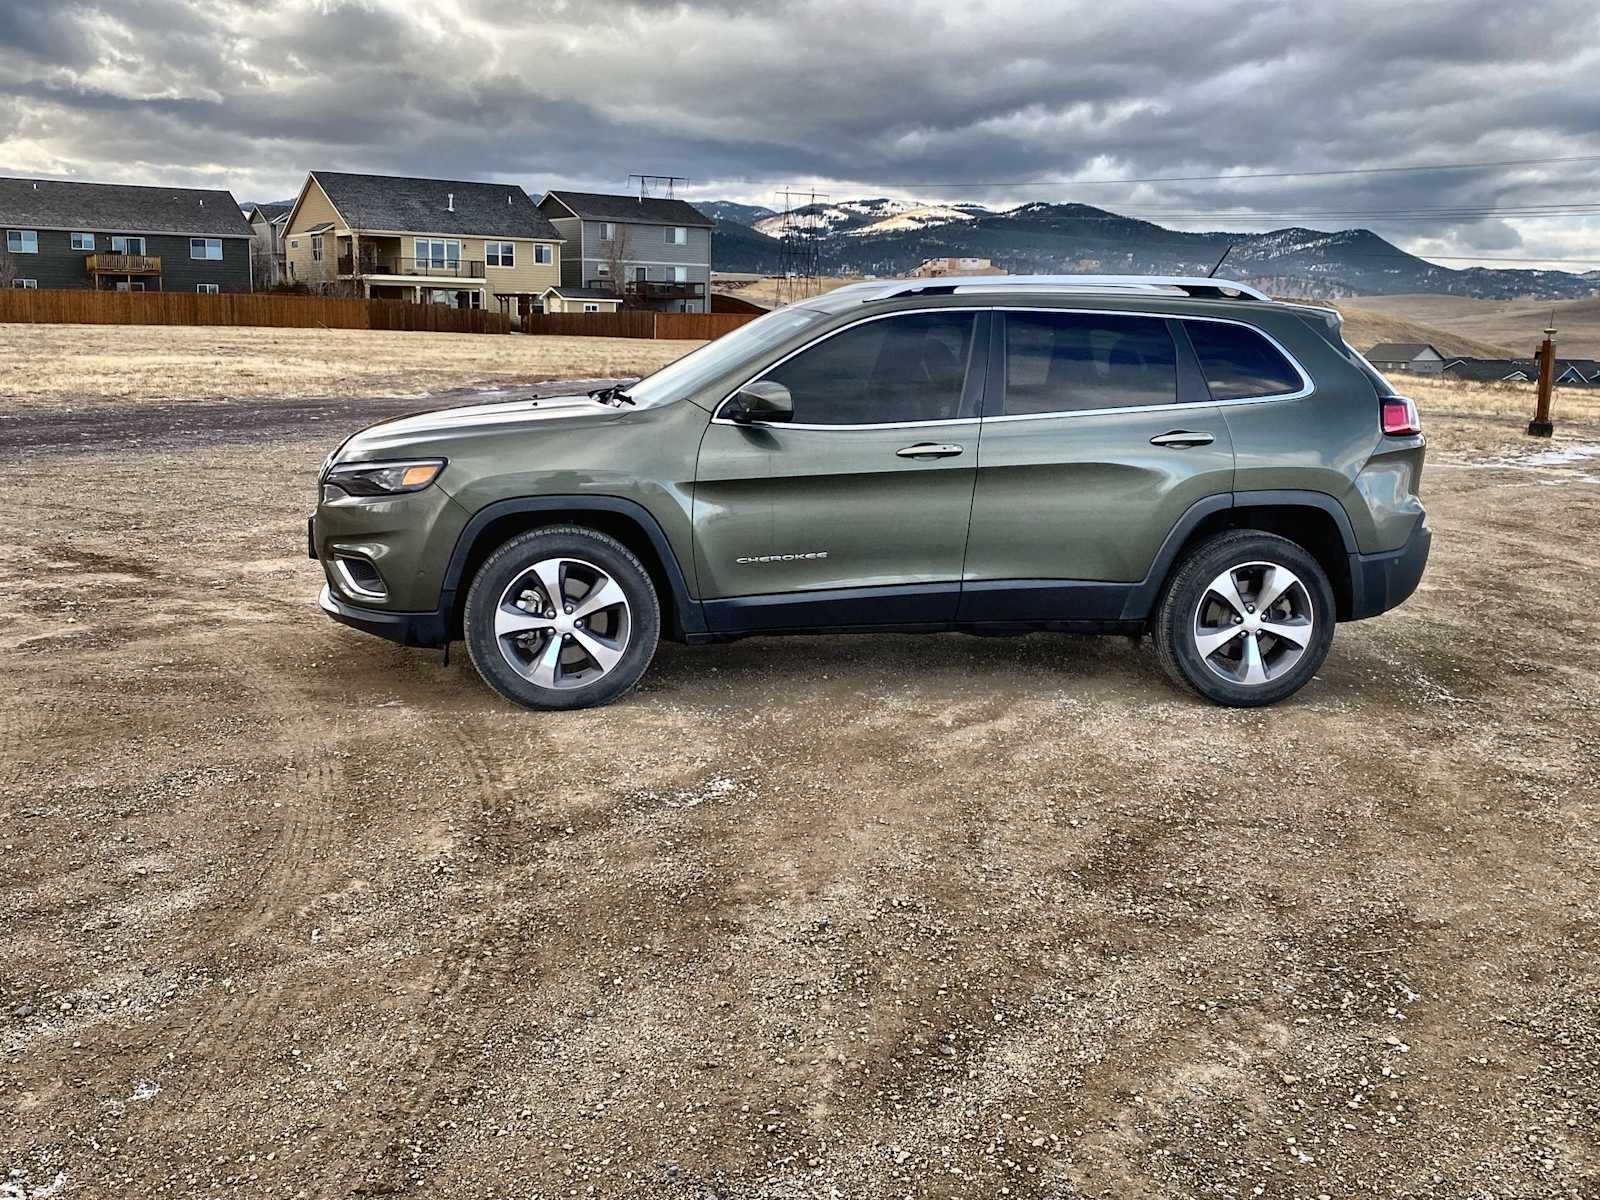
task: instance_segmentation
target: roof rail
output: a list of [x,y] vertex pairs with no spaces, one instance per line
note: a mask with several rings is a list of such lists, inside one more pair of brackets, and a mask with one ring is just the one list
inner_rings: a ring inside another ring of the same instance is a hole
[[1149,275],[1083,275],[933,276],[923,280],[895,280],[849,285],[853,289],[870,290],[872,294],[862,297],[866,301],[922,294],[948,294],[1012,290],[1109,293],[1157,293],[1177,291],[1194,298],[1211,299],[1237,299],[1271,302],[1271,298],[1252,286],[1228,279]]

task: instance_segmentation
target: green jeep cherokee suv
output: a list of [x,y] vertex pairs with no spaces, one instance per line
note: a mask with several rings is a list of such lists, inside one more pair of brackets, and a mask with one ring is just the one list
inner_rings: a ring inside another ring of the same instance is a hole
[[505,697],[537,709],[577,708],[613,700],[641,678],[661,636],[696,644],[754,635],[830,631],[1149,632],[1171,678],[1216,703],[1252,707],[1285,698],[1309,681],[1328,653],[1336,622],[1375,616],[1410,596],[1425,566],[1431,538],[1417,494],[1425,447],[1415,408],[1344,342],[1333,310],[1279,303],[1244,285],[1215,279],[1071,276],[898,280],[857,284],[763,316],[636,383],[583,395],[483,404],[385,421],[351,437],[325,462],[308,538],[327,575],[319,603],[336,620],[410,645],[439,647],[460,636],[483,678]]

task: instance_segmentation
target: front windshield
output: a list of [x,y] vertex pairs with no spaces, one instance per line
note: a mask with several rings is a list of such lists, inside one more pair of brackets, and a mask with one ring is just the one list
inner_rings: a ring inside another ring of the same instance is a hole
[[628,396],[642,408],[689,396],[766,345],[781,341],[808,326],[826,319],[828,314],[800,307],[790,307],[769,312],[671,363],[627,389]]

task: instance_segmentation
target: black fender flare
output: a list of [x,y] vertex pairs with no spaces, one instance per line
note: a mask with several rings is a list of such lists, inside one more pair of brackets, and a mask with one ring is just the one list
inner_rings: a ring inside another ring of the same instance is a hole
[[1327,514],[1335,523],[1347,553],[1355,563],[1359,549],[1348,515],[1341,503],[1332,495],[1308,490],[1282,489],[1219,493],[1199,499],[1187,509],[1169,532],[1144,579],[1132,586],[1123,608],[1121,619],[1143,621],[1149,617],[1180,549],[1203,520],[1221,511],[1254,507],[1304,507],[1317,509]]
[[626,517],[639,526],[651,544],[672,592],[676,637],[707,632],[700,602],[691,596],[679,562],[666,535],[652,513],[638,502],[620,497],[600,495],[551,495],[505,499],[488,504],[473,514],[458,536],[441,586],[440,611],[447,614],[453,612],[467,562],[482,530],[495,521],[511,515],[556,511],[605,512]]

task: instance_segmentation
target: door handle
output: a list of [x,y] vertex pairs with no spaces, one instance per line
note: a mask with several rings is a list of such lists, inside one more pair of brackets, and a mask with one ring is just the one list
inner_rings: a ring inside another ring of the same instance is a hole
[[1214,442],[1214,437],[1211,433],[1180,430],[1175,430],[1149,438],[1151,445],[1180,448],[1206,446]]
[[961,455],[964,451],[964,446],[952,444],[920,443],[904,447],[896,451],[896,456],[904,458],[941,458]]

